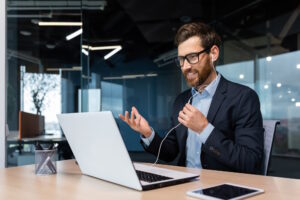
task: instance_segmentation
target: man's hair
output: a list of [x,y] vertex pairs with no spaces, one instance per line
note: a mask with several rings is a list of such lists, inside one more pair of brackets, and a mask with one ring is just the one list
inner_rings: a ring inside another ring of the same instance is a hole
[[184,25],[179,28],[175,37],[175,45],[178,46],[185,41],[190,38],[194,36],[198,36],[201,40],[201,44],[204,49],[209,48],[210,48],[214,45],[220,47],[221,43],[221,39],[219,35],[210,26],[200,22],[192,22],[194,23],[189,23]]

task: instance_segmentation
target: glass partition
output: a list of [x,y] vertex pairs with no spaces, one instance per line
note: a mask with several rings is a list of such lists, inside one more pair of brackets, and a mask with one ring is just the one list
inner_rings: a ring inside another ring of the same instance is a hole
[[300,99],[300,86],[299,81],[300,69],[299,65],[300,61],[300,51],[296,51],[294,52],[286,53],[279,55],[273,56],[272,60],[268,61],[265,59],[259,59],[259,71],[260,77],[257,83],[259,88],[258,92],[260,97],[261,103],[262,113],[265,119],[279,119],[281,123],[275,136],[274,154],[281,155],[300,156],[300,148],[299,144],[300,140]]
[[[266,58],[260,58],[255,61],[247,61],[223,65],[218,66],[217,69],[224,77],[235,82],[243,84],[256,90],[259,96],[262,114],[264,119],[275,119],[280,121],[280,124],[275,135],[274,142],[273,155],[300,157],[300,149],[299,145],[300,137],[299,117],[300,98],[299,78],[300,72],[300,51],[293,51],[295,52],[286,53],[273,56],[271,60]],[[253,64],[257,62],[257,67]],[[257,71],[257,76],[255,76],[255,71]]]
[[65,112],[78,112],[78,90],[81,85],[80,81],[81,71],[80,55],[81,37],[73,33],[81,28],[81,1],[73,1],[68,3],[61,1],[15,1],[7,0],[7,6],[7,100],[7,114],[6,118],[9,131],[7,138],[7,162],[8,166],[15,166],[34,163],[34,147],[39,141],[44,148],[48,148],[55,141],[59,141],[59,150],[58,159],[66,159],[72,156],[67,143],[61,131],[57,121],[56,115]]

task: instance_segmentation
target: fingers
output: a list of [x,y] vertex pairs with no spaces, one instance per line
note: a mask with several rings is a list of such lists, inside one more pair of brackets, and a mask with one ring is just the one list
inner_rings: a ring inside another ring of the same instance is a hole
[[128,111],[125,111],[125,116],[124,116],[121,114],[119,114],[119,116],[122,120],[128,124],[129,124],[129,115]]
[[140,115],[138,116],[137,117],[135,120],[136,127],[139,128],[140,127],[141,117]]
[[190,111],[194,111],[196,108],[190,104],[187,103],[184,108],[186,108],[186,110]]
[[136,123],[140,122],[142,117],[139,113],[137,109],[133,106],[132,109],[132,115],[136,116],[135,117],[135,121]]
[[121,114],[119,114],[119,116],[124,122],[125,120],[125,116],[124,116]]
[[131,111],[130,123],[133,124],[135,124],[134,117],[134,113],[135,112]]
[[121,119],[125,122],[130,126],[133,127],[137,125],[139,126],[141,119],[141,115],[140,115],[135,107],[132,107],[132,109],[129,117],[129,112],[127,111],[125,111],[125,116],[124,116],[121,114],[119,115]]
[[183,109],[183,110],[180,111],[178,117],[178,121],[185,126],[187,126],[190,122],[190,121],[193,117],[195,113],[195,111],[199,111],[196,108],[189,104],[186,104]]
[[182,111],[179,112],[178,120],[180,123],[187,127],[188,120],[188,116]]
[[180,111],[179,114],[179,116],[177,116],[183,120],[187,119],[186,118],[186,116],[184,112],[182,111]]
[[125,119],[128,124],[129,122],[129,112],[127,110],[125,113]]
[[184,110],[182,110],[184,114],[189,116],[193,114],[192,113],[196,110],[196,108],[189,104],[186,104],[183,109]]
[[181,112],[183,112],[183,114],[188,115],[192,114],[191,113],[191,111],[187,108],[185,106]]
[[139,113],[137,109],[133,106],[132,108],[132,112],[133,110],[135,114],[139,115]]
[[185,120],[180,117],[178,117],[178,121],[185,126],[187,126],[187,124]]

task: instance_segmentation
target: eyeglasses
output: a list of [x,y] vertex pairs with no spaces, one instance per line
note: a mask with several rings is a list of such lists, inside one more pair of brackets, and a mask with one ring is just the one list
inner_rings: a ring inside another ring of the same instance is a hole
[[183,67],[185,59],[187,60],[189,64],[195,64],[199,62],[199,58],[200,54],[204,53],[205,52],[209,52],[207,51],[211,48],[207,48],[199,52],[193,53],[188,54],[184,56],[177,56],[179,57],[175,58],[175,62],[178,67]]

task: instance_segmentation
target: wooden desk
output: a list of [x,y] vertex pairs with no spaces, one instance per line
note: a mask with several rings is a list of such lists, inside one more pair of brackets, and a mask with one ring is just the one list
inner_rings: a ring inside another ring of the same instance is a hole
[[208,170],[189,169],[180,167],[168,166],[163,166],[169,168],[178,169],[182,171],[195,172],[200,172],[200,180],[183,184],[148,191],[144,192],[140,192],[110,183],[94,178],[82,175],[78,167],[72,159],[67,161],[61,161],[57,162],[58,174],[46,176],[36,176],[34,173],[34,165],[20,167],[0,169],[0,199],[5,199],[9,200],[16,199],[33,200],[37,199],[50,200],[64,199],[62,200],[75,199],[89,200],[92,199],[120,199],[137,200],[141,199],[148,200],[161,200],[169,199],[176,200],[183,199],[192,200],[196,198],[189,197],[185,194],[187,190],[210,186],[225,182],[229,182],[247,185],[264,189],[266,193],[250,198],[253,199],[299,199],[300,193],[300,180],[292,179],[243,174]]

